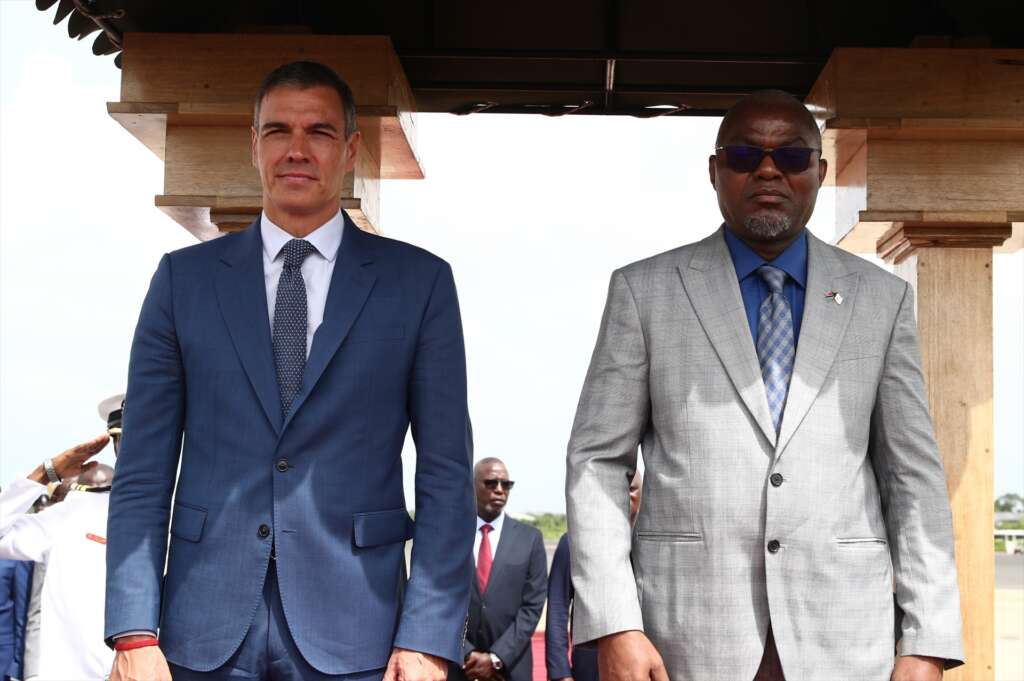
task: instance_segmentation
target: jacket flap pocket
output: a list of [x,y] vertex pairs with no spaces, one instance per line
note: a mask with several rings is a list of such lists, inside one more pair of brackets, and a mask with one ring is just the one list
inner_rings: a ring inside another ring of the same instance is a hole
[[698,533],[694,532],[662,531],[637,531],[636,535],[638,539],[648,541],[653,541],[679,543],[698,542],[702,542],[702,535]]
[[404,508],[390,510],[353,514],[353,537],[355,546],[364,548],[406,541],[412,538],[414,523]]
[[176,502],[175,505],[171,530],[171,534],[187,541],[198,542],[201,538],[207,514],[206,510],[200,507],[186,504],[182,502]]
[[838,537],[833,540],[841,547],[879,547],[884,546],[888,543],[885,538],[874,536],[865,536],[861,537]]

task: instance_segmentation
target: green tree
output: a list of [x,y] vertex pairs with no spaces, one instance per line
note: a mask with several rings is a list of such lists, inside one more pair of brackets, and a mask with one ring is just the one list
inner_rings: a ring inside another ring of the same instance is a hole
[[995,500],[994,505],[995,512],[1013,512],[1017,513],[1024,512],[1024,498],[1019,494],[1013,493],[1009,493],[1001,496]]
[[563,514],[544,513],[534,516],[532,520],[523,520],[523,522],[539,529],[546,540],[555,540],[565,533],[567,528],[566,516]]

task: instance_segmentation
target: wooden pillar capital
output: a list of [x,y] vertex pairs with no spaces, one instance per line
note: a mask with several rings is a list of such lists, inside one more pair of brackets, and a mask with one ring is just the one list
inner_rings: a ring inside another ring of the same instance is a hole
[[877,241],[877,252],[879,257],[892,264],[900,264],[919,249],[926,248],[984,248],[989,249],[1000,246],[1012,236],[1012,223],[981,224],[954,222],[894,222],[892,227]]

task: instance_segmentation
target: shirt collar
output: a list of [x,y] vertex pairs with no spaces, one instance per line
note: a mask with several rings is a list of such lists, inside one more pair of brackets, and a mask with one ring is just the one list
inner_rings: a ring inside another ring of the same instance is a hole
[[806,288],[807,264],[807,243],[806,230],[802,230],[799,236],[777,257],[771,261],[767,261],[755,252],[751,248],[735,235],[729,227],[725,226],[723,230],[725,240],[734,264],[738,279],[742,281],[753,273],[762,265],[768,263],[786,272],[801,288]]
[[494,520],[489,522],[484,520],[478,516],[477,519],[477,532],[479,532],[481,527],[487,523],[493,527],[492,533],[500,534],[504,519],[504,512],[502,511]]
[[[344,233],[344,220],[340,209],[332,218],[308,235],[304,239],[314,246],[319,254],[328,261],[335,261]],[[261,216],[260,227],[263,246],[265,255],[272,261],[276,259],[284,245],[294,237],[270,220],[264,211]]]

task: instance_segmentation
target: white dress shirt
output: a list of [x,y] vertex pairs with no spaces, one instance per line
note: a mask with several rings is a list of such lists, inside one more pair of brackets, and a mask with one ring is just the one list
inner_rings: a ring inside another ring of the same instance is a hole
[[[338,251],[344,235],[344,221],[340,210],[329,220],[303,239],[313,245],[316,251],[305,259],[301,268],[307,296],[307,357],[311,348],[316,330],[323,321],[325,306]],[[281,252],[286,243],[294,237],[272,222],[264,212],[261,216],[260,227],[263,246],[263,264],[269,317],[272,334],[278,282],[284,265],[284,258]]]
[[490,524],[494,529],[488,534],[491,550],[492,561],[496,553],[503,525],[504,517],[504,512],[501,512],[495,520],[488,522],[478,516],[477,521],[477,529],[474,542],[473,555],[475,563],[478,557],[483,534],[479,529],[486,524]]

